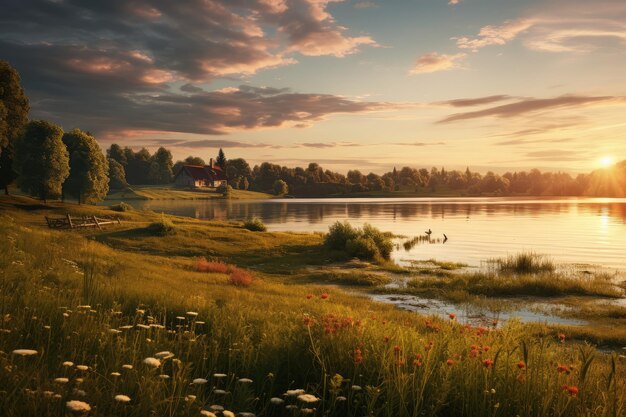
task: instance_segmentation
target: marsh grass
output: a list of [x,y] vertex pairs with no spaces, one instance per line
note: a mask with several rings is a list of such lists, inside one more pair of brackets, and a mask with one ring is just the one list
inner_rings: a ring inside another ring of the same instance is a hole
[[350,286],[377,287],[390,283],[391,279],[388,275],[364,271],[349,271],[345,272],[331,271],[307,274],[304,281],[308,282],[329,283],[334,284]]
[[[197,417],[214,404],[236,413],[251,412],[259,416],[304,414],[305,402],[283,394],[289,389],[300,389],[316,397],[315,414],[336,417],[387,416],[623,416],[626,405],[626,366],[615,356],[599,354],[594,348],[561,342],[555,330],[541,325],[527,326],[512,321],[499,330],[464,326],[453,320],[439,320],[404,312],[326,287],[290,282],[290,276],[277,276],[282,262],[287,270],[303,262],[295,253],[322,245],[320,236],[292,234],[251,234],[234,225],[176,219],[180,233],[165,239],[125,231],[139,229],[159,216],[132,213],[130,223],[113,230],[84,235],[43,229],[39,212],[29,213],[5,208],[0,215],[0,361],[0,408],[6,417],[66,416],[66,401],[77,400],[89,404],[93,415]],[[255,264],[271,263],[268,268],[258,267],[263,279],[250,288],[227,285],[224,273],[197,272],[178,246],[191,237],[197,237],[201,251],[216,250],[230,262],[253,255]],[[84,258],[94,262],[98,285],[87,306],[80,307],[83,287],[81,262]],[[156,368],[144,363],[144,359],[167,351]],[[34,357],[12,354],[15,349],[36,349]],[[128,405],[113,400],[116,394],[130,397]],[[280,406],[271,404],[272,396],[287,400]],[[197,378],[207,379],[207,384],[192,383]],[[575,396],[563,387],[577,387]],[[285,409],[285,404],[297,406],[292,412]],[[67,378],[67,384],[55,382],[56,378]]]
[[505,258],[490,260],[489,262],[495,264],[500,272],[507,273],[522,274],[545,273],[550,273],[556,270],[555,264],[549,259],[542,255],[537,254],[533,252],[523,252],[514,255],[510,255]]
[[253,231],[263,232],[267,231],[267,227],[265,225],[260,219],[256,218],[250,218],[252,219],[248,219],[243,223],[243,227],[248,230]]

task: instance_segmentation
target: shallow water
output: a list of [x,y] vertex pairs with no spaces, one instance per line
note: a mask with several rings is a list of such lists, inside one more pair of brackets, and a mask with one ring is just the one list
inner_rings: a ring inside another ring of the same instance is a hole
[[[383,230],[406,236],[406,239],[398,239],[399,248],[392,255],[395,261],[433,259],[461,262],[477,266],[484,260],[530,250],[551,256],[555,262],[601,265],[608,268],[626,270],[626,199],[570,198],[441,198],[437,199],[414,198],[410,199],[308,199],[181,201],[154,200],[133,202],[134,207],[202,219],[229,220],[243,220],[250,217],[258,217],[273,231],[327,231],[329,225],[338,220],[347,220],[356,225],[369,223]],[[402,245],[405,240],[422,234],[428,229],[432,230],[431,243],[419,243],[407,252]],[[444,232],[449,239],[443,243]]]

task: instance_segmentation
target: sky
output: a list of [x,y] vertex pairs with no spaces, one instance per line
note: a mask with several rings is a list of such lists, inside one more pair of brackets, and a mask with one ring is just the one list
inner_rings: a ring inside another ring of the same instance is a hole
[[31,118],[51,120],[67,130],[77,127],[93,133],[104,149],[112,143],[155,151],[161,145],[171,150],[176,160],[191,155],[212,158],[222,146],[228,158],[242,157],[252,164],[267,161],[289,166],[303,166],[312,161],[341,173],[353,168],[380,173],[404,166],[503,171],[535,168],[576,172],[593,170],[610,161],[626,159],[626,0],[104,0],[4,0],[0,21],[0,57],[18,69],[31,104]]

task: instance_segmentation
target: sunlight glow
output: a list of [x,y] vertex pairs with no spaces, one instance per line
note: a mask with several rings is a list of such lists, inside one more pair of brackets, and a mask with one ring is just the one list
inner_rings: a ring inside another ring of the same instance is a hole
[[606,155],[601,158],[599,162],[602,167],[608,167],[614,164],[615,161],[613,157],[609,155]]

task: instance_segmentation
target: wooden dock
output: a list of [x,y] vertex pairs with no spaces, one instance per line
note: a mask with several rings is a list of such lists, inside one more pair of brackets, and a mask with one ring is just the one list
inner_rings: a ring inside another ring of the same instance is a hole
[[121,223],[119,219],[104,218],[100,218],[93,216],[72,217],[69,213],[65,216],[56,218],[45,216],[45,219],[49,228],[62,229],[71,229],[95,227],[102,230],[101,226],[113,224],[119,224]]

